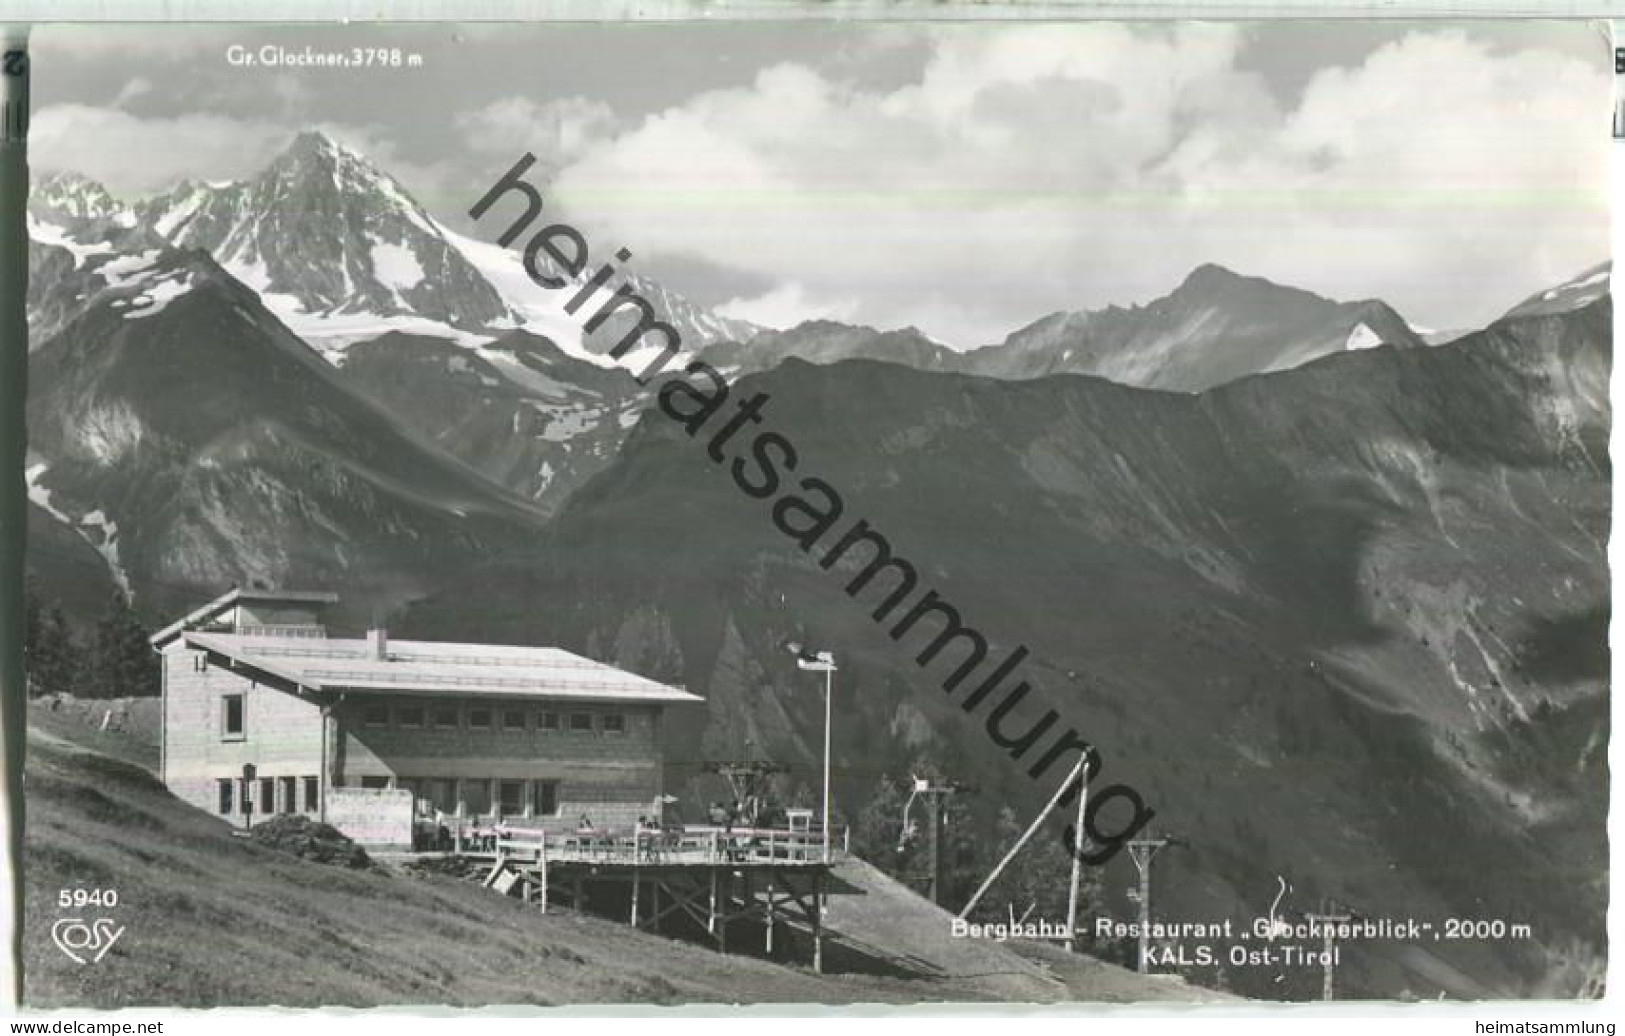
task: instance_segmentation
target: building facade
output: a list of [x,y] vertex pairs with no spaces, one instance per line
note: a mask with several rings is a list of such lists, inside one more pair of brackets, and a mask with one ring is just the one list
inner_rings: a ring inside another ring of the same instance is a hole
[[329,637],[321,619],[333,595],[232,591],[153,636],[163,663],[162,777],[167,787],[185,801],[245,826],[275,814],[302,814],[331,823],[365,845],[404,847],[412,842],[412,825],[435,815],[553,830],[575,830],[585,820],[600,829],[624,828],[657,809],[663,790],[662,720],[665,708],[701,702],[686,692],[553,648],[392,640],[380,629],[354,639]]

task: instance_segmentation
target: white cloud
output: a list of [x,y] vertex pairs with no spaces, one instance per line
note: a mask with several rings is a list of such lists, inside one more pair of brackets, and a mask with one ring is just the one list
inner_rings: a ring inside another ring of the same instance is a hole
[[852,320],[859,308],[855,299],[811,299],[800,285],[786,284],[756,296],[735,298],[715,307],[717,313],[726,318],[743,320],[770,327],[789,327],[801,321],[809,313],[817,313],[829,319]]
[[424,164],[401,156],[392,136],[377,127],[198,115],[144,118],[111,107],[68,104],[47,106],[34,114],[30,130],[30,163],[41,171],[72,170],[98,181],[116,196],[130,201],[167,189],[183,178],[211,182],[249,178],[261,172],[301,129],[316,129],[356,151],[404,183],[419,200],[429,205],[466,189],[466,178],[447,161]]
[[210,115],[188,115],[166,118],[141,118],[116,109],[74,104],[45,106],[34,114],[30,129],[30,163],[41,170],[74,170],[100,182],[119,197],[135,197],[165,188],[181,178],[213,180],[244,177],[265,166],[292,134],[288,127],[272,122]]
[[477,152],[506,156],[526,150],[536,153],[545,164],[554,165],[578,158],[590,148],[603,142],[617,126],[613,110],[602,102],[580,97],[570,97],[542,103],[515,96],[497,100],[478,110],[461,116],[458,123],[467,144]]
[[[1241,30],[1215,24],[1141,30],[1109,25],[932,28],[933,53],[918,81],[890,91],[864,91],[797,64],[768,67],[750,86],[702,94],[614,133],[605,113],[590,106],[551,190],[598,240],[624,242],[640,256],[687,255],[761,275],[780,287],[729,305],[733,311],[847,317],[886,327],[912,323],[961,346],[988,342],[1050,310],[1146,299],[1169,289],[1196,263],[1212,260],[1340,297],[1384,296],[1420,322],[1451,327],[1487,319],[1543,280],[1556,282],[1606,251],[1606,136],[1597,129],[1610,102],[1606,70],[1549,51],[1495,52],[1457,32],[1416,33],[1378,49],[1359,68],[1327,68],[1285,105],[1239,64]],[[464,125],[512,149],[506,128],[562,121],[558,112],[507,101]]]

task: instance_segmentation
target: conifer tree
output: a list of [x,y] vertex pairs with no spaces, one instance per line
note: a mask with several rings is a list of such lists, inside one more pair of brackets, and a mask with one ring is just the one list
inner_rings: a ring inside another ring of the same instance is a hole
[[34,573],[28,573],[25,584],[25,640],[24,647],[27,670],[27,684],[30,696],[40,696],[77,692],[78,655],[74,645],[69,623],[59,603],[42,593]]
[[88,696],[100,698],[156,695],[159,691],[159,668],[158,661],[148,642],[148,632],[139,621],[124,594],[116,590],[104,612],[97,621],[89,660],[91,669],[86,680]]
[[852,830],[852,851],[870,864],[895,877],[902,877],[912,869],[918,846],[917,841],[905,844],[902,826],[902,816],[906,795],[897,779],[887,775],[882,777],[866,805],[858,814]]

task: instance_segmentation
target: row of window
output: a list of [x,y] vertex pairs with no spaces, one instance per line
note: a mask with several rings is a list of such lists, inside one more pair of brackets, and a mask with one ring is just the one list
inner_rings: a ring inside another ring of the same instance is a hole
[[321,794],[317,776],[289,777],[261,777],[254,781],[247,781],[241,778],[224,778],[217,780],[218,812],[222,815],[229,815],[239,811],[244,815],[307,812],[317,812]]
[[[445,704],[429,706],[411,704],[389,705],[382,702],[362,706],[362,725],[371,728],[496,730],[517,733],[529,731],[583,733],[624,734],[627,729],[627,717],[622,713],[561,712],[512,707],[497,708],[490,706]],[[223,740],[243,740],[246,736],[245,699],[242,693],[221,695],[221,736]]]
[[[437,811],[446,815],[516,817],[554,817],[560,815],[560,781],[498,778],[404,778],[395,779],[395,786],[413,792],[419,815],[431,815]],[[390,778],[362,778],[362,787],[388,787]]]
[[406,729],[439,729],[500,730],[517,733],[530,731],[553,732],[623,734],[627,728],[626,715],[619,713],[561,712],[514,707],[444,704],[432,705],[369,703],[362,707],[362,726],[378,728],[391,726]]
[[[559,781],[492,778],[411,778],[363,777],[359,785],[365,789],[385,789],[393,786],[413,793],[418,814],[426,816],[438,811],[447,815],[518,817],[553,817],[560,814]],[[217,779],[218,814],[264,815],[319,811],[320,783],[316,776],[261,777],[249,782],[239,777]]]

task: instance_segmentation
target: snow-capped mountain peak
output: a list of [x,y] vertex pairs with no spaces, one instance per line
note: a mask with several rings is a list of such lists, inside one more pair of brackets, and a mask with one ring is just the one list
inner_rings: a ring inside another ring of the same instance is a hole
[[1536,316],[1575,311],[1590,305],[1610,292],[1611,262],[1604,262],[1585,270],[1566,281],[1531,296],[1510,310],[1503,318]]
[[176,245],[207,250],[236,277],[255,290],[290,327],[319,347],[334,348],[393,329],[447,330],[470,335],[511,318],[510,308],[399,183],[355,152],[316,132],[301,132],[257,178],[215,186],[188,182],[138,207],[143,221]]
[[[356,151],[318,132],[300,132],[260,174],[247,180],[215,184],[185,182],[137,207],[143,224],[177,246],[205,249],[234,276],[253,289],[289,328],[339,363],[348,345],[393,331],[434,335],[468,347],[512,328],[535,328],[567,353],[603,366],[617,363],[603,357],[629,323],[617,315],[585,343],[579,316],[564,313],[563,304],[573,291],[542,289],[525,276],[518,251],[485,244],[444,227],[400,183]],[[759,328],[723,318],[628,270],[638,291],[682,336],[685,351],[724,338],[749,336]]]
[[36,178],[32,185],[29,200],[30,211],[43,221],[90,221],[110,219],[126,226],[134,224],[134,217],[127,206],[115,198],[99,183],[79,174],[70,172],[52,172]]

